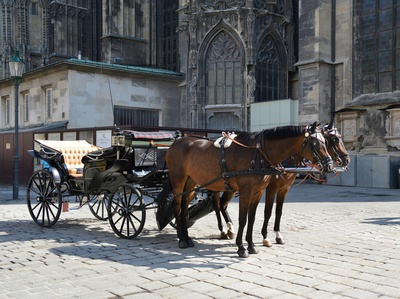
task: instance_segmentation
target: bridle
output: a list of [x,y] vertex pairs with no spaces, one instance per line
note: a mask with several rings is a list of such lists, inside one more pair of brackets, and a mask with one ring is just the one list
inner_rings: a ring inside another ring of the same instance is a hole
[[[304,138],[301,153],[296,155],[299,156],[300,160],[304,160],[302,154],[307,145],[309,146],[311,151],[313,155],[317,161],[321,165],[324,170],[325,168],[330,169],[333,161],[329,154],[327,157],[322,157],[319,152],[321,145],[325,146],[325,139],[322,133],[323,130],[318,127],[314,124],[315,125],[307,125],[305,128]],[[266,160],[276,169],[283,169],[276,165],[269,160],[267,154],[266,148],[262,139],[263,134],[261,132],[259,135],[259,139],[256,146],[248,146],[243,144],[232,138],[228,134],[224,134],[224,137],[233,140],[231,141],[241,146],[247,148],[253,148],[257,149]],[[254,160],[251,162],[254,163]]]
[[300,152],[302,153],[307,145],[309,146],[312,153],[315,158],[316,158],[317,162],[321,164],[323,170],[328,169],[330,169],[332,164],[333,164],[333,161],[330,155],[323,157],[320,155],[319,150],[322,146],[320,145],[325,146],[325,142],[326,142],[323,134],[323,130],[319,128],[315,128],[314,130],[308,125],[305,129],[305,135],[303,143],[302,151]]
[[339,154],[336,149],[339,145],[341,135],[335,127],[329,127],[329,125],[325,125],[323,128],[324,136],[327,141],[329,147],[334,154],[334,157],[335,161],[339,167],[343,166],[343,158],[347,156],[347,154]]

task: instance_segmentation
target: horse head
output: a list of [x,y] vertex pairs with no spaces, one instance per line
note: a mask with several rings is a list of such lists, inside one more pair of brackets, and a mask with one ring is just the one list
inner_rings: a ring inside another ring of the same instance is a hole
[[303,154],[305,158],[306,152],[304,151],[307,147],[310,150],[313,157],[313,159],[308,159],[318,164],[322,167],[322,171],[328,173],[333,171],[334,167],[333,161],[327,149],[325,139],[323,135],[323,130],[317,124],[315,121],[312,125],[308,125],[305,130],[303,146]]
[[333,118],[330,123],[323,126],[323,133],[325,138],[327,142],[327,147],[328,151],[338,166],[343,167],[348,166],[350,162],[350,158],[349,154],[346,149],[343,142],[342,137],[338,130],[334,125]]

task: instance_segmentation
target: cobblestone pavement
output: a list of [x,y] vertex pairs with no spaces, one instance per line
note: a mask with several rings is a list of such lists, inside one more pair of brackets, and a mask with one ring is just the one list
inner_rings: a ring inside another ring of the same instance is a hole
[[[195,248],[179,249],[173,227],[166,227],[162,232],[158,232],[153,209],[148,211],[145,227],[141,234],[133,240],[124,240],[115,235],[107,221],[98,221],[86,206],[76,211],[77,204],[71,202],[71,211],[62,214],[55,226],[49,229],[40,228],[31,219],[24,198],[24,188],[20,186],[20,200],[12,201],[12,186],[0,186],[0,298],[159,298],[309,298],[400,298],[400,190],[345,187],[311,184],[302,184],[291,189],[284,207],[281,229],[286,245],[273,244],[272,248],[262,247],[260,231],[263,219],[263,200],[259,206],[254,234],[260,253],[245,259],[238,258],[234,240],[219,240],[215,214],[208,215],[197,222],[189,231],[196,243]],[[237,225],[238,205],[236,197],[228,208]],[[270,223],[270,237],[274,237],[272,230],[273,216]]]

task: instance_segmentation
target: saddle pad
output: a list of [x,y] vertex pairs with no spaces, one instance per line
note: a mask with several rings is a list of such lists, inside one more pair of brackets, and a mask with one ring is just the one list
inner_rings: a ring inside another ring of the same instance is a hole
[[[224,144],[224,148],[226,148],[230,146],[233,140],[237,136],[234,132],[230,133],[228,133],[222,132],[222,136],[217,139],[214,143],[214,146],[218,148],[222,148],[221,147],[222,142]],[[224,138],[224,142],[223,140]]]

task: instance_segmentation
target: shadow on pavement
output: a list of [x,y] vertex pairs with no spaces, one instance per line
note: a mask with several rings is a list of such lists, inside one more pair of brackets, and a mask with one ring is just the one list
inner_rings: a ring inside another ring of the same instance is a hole
[[[372,218],[364,219],[366,220],[361,223],[373,224],[378,225],[400,225],[400,216],[398,217],[386,217],[376,218]],[[400,215],[400,212],[399,213]]]
[[[43,261],[48,257],[48,251],[59,257],[61,262],[65,259],[71,259],[88,258],[92,260],[121,263],[133,266],[140,266],[152,269],[208,268],[217,269],[239,262],[236,252],[236,246],[233,240],[219,240],[212,237],[194,238],[195,248],[179,249],[174,228],[167,228],[162,231],[144,229],[139,236],[131,240],[118,238],[113,232],[107,229],[108,221],[102,223],[95,219],[82,218],[74,220],[59,220],[56,225],[51,228],[41,228],[30,220],[15,221],[11,220],[0,222],[0,233],[1,237],[0,244],[6,242],[16,244],[26,242],[30,244],[31,251],[23,257],[27,259],[41,259],[36,255],[43,255]],[[204,259],[212,261],[212,263],[204,263]]]

